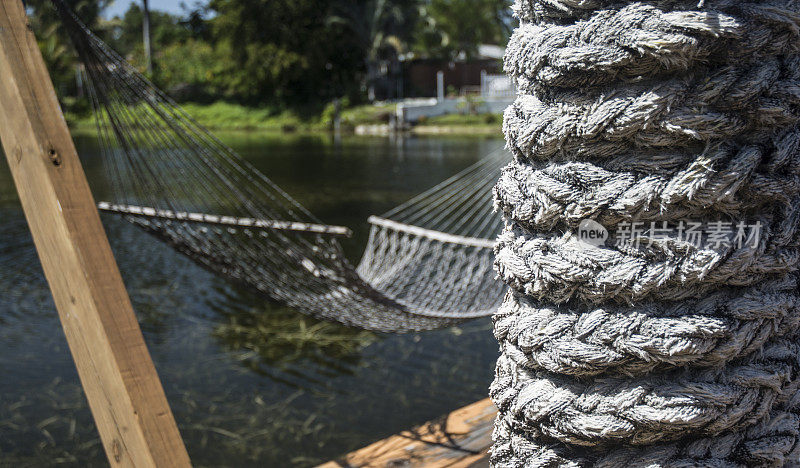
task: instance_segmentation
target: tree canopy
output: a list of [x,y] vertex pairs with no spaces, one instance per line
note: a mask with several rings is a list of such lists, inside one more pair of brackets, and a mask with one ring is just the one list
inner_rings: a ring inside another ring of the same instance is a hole
[[505,44],[510,35],[512,20],[509,2],[505,0],[428,0],[422,3],[422,20],[418,24],[415,36],[414,49],[425,56],[454,60],[458,58],[470,59],[476,55],[480,44]]
[[[74,95],[78,92],[75,77],[76,58],[68,39],[63,29],[59,27],[60,21],[58,14],[50,0],[27,0],[25,4],[30,20],[30,24],[36,34],[37,40],[46,64],[58,91],[63,95]],[[100,13],[108,4],[108,0],[65,0],[66,3],[85,24],[92,28],[96,27]]]
[[[386,63],[396,63],[400,58],[419,57],[450,61],[474,58],[480,44],[486,43],[503,45],[508,37],[511,23],[509,0],[205,0],[197,3],[179,16],[153,10],[149,16],[154,65],[153,80],[179,98],[195,100],[222,99],[244,102],[249,104],[286,106],[323,104],[335,98],[346,97],[356,102],[371,94],[373,83],[386,73]],[[142,41],[142,9],[139,1],[134,1],[124,15],[105,21],[99,16],[109,0],[67,0],[81,19],[135,66],[145,69]],[[65,38],[59,32],[57,15],[48,0],[32,0],[27,3],[38,38],[54,79],[61,93],[75,93],[75,59]]]

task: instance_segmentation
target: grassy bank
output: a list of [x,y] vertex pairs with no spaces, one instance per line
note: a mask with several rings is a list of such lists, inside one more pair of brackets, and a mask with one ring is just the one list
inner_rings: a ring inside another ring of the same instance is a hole
[[[332,106],[328,106],[321,112],[305,113],[289,110],[276,111],[275,109],[246,107],[238,104],[223,102],[210,104],[185,103],[181,105],[186,111],[202,125],[213,130],[226,130],[302,132],[320,132],[330,130],[332,126],[333,112]],[[491,133],[500,129],[501,116],[495,114],[473,115],[458,115],[454,114],[421,120],[412,130],[421,133]],[[341,112],[341,127],[343,131],[353,131],[360,126],[387,125],[396,106],[391,105],[368,105],[345,108]],[[64,115],[72,128],[94,128],[95,123],[92,115],[80,115],[68,112]]]
[[495,133],[500,134],[502,121],[502,114],[481,114],[477,115],[469,114],[465,115],[459,114],[450,114],[422,120],[413,128],[413,132],[421,134],[437,134],[441,133],[454,134],[466,133],[473,134],[490,134]]

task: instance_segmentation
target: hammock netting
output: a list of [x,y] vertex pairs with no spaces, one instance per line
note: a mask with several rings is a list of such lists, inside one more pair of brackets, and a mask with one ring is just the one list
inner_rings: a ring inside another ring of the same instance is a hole
[[53,0],[85,69],[86,85],[95,114],[110,199],[99,204],[100,209],[118,214],[217,274],[251,286],[267,296],[317,318],[377,331],[398,332],[432,329],[492,314],[502,301],[503,286],[493,269],[493,240],[501,230],[501,219],[492,213],[491,190],[507,157],[501,150],[384,215],[370,217],[371,231],[361,262],[356,267],[346,259],[336,237],[350,233],[347,228],[326,225],[263,174],[206,130],[87,28],[60,0]]

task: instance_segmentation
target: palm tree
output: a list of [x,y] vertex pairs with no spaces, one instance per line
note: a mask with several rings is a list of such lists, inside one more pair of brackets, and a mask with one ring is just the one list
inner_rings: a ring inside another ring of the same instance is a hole
[[388,55],[398,56],[404,52],[410,30],[410,26],[419,14],[420,10],[418,0],[402,0],[398,1],[384,0],[338,0],[332,6],[333,15],[328,18],[329,25],[339,24],[350,30],[354,35],[364,51],[364,63],[366,70],[362,85],[367,91],[369,100],[373,101],[375,97],[375,81],[381,76],[380,69],[380,61]]
[[151,44],[150,21],[149,0],[142,0],[143,11],[142,9],[143,17],[142,27],[143,37],[143,44],[145,59],[147,73],[152,76],[153,70],[153,66]]

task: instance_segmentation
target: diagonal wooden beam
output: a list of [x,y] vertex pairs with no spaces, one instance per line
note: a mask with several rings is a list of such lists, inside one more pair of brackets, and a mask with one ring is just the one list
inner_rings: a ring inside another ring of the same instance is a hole
[[20,0],[0,0],[0,137],[41,262],[55,301],[63,328],[106,453],[112,466],[190,466],[190,461],[145,343],[103,228],[90,190],[44,63]]

